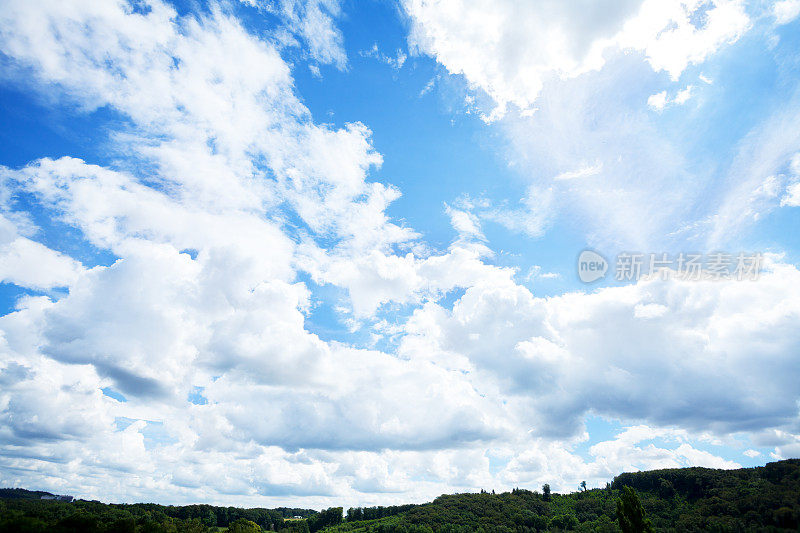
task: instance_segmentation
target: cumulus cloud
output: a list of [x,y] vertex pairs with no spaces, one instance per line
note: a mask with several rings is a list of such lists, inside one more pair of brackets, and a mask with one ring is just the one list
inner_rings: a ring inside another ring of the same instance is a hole
[[487,120],[499,119],[511,103],[522,111],[532,110],[545,82],[552,78],[573,78],[603,66],[609,53],[616,50],[641,52],[655,71],[666,71],[674,80],[691,64],[699,64],[725,44],[735,41],[749,28],[750,22],[742,3],[737,0],[722,0],[708,3],[697,0],[689,2],[653,0],[566,3],[553,1],[524,4],[512,1],[492,2],[480,0],[464,0],[453,3],[405,0],[403,5],[412,22],[411,43],[420,51],[434,57],[451,73],[463,75],[471,86],[488,94],[497,105]]
[[515,399],[531,430],[540,435],[564,437],[575,433],[587,411],[625,420],[638,419],[699,430],[711,428],[721,433],[754,430],[766,426],[790,424],[797,414],[797,397],[790,391],[797,367],[790,356],[800,339],[789,333],[800,312],[797,303],[800,299],[791,289],[776,301],[775,296],[798,284],[800,274],[795,267],[778,263],[758,281],[726,283],[649,280],[633,286],[604,289],[592,294],[574,293],[547,299],[535,298],[527,289],[513,285],[473,285],[449,312],[431,302],[416,312],[408,324],[409,336],[400,349],[407,357],[443,357],[457,368],[474,371],[475,384],[496,381],[507,396]]

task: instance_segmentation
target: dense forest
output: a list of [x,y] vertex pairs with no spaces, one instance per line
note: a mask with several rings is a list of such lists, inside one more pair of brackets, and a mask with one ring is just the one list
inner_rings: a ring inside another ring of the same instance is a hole
[[699,468],[670,469],[621,474],[604,488],[565,494],[552,493],[546,484],[541,491],[518,489],[503,493],[486,492],[444,495],[427,504],[344,509],[337,507],[318,512],[307,509],[245,509],[205,505],[167,506],[152,504],[109,504],[80,500],[72,502],[40,499],[50,493],[0,488],[0,532],[153,532],[210,532],[255,533],[262,531],[283,531],[288,533],[343,532],[384,533],[407,532],[520,532],[549,531],[634,532],[657,531],[800,531],[800,459],[769,463],[764,467],[730,470]]

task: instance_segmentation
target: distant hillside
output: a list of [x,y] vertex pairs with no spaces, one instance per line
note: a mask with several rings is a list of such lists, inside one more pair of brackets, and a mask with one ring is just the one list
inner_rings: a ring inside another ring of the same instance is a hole
[[[800,526],[800,459],[769,463],[764,467],[730,470],[698,468],[673,469],[621,474],[604,488],[563,495],[520,489],[500,494],[482,492],[439,496],[429,504],[348,509],[345,517],[340,507],[319,512],[300,509],[245,509],[199,505],[175,507],[152,504],[126,505],[79,501],[70,503],[35,499],[47,493],[2,488],[0,504],[0,532],[107,532],[200,533],[222,531],[234,533],[257,533],[261,531],[283,531],[287,533],[326,532],[422,533],[571,531],[620,532],[617,522],[617,501],[624,486],[635,488],[647,517],[656,531],[690,532],[695,531],[797,531]],[[296,515],[305,518],[301,520],[283,520]]]
[[33,499],[37,500],[44,496],[55,496],[49,492],[39,491],[31,491],[19,488],[0,488],[0,498],[5,499]]
[[[95,533],[140,533],[197,533],[216,532],[232,525],[249,523],[258,528],[252,531],[270,531],[303,532],[308,531],[308,522],[321,514],[315,510],[283,507],[273,509],[225,507],[206,505],[167,506],[149,503],[125,504],[106,504],[96,501],[77,500],[70,502],[40,499],[52,493],[20,489],[0,489],[0,533],[24,532]],[[296,522],[288,520],[299,516],[304,519]]]
[[764,467],[729,470],[698,468],[672,469],[620,474],[604,489],[597,489],[565,495],[553,494],[548,498],[539,492],[520,489],[501,494],[475,493],[440,496],[433,501],[392,517],[375,520],[346,522],[330,530],[341,532],[465,532],[469,531],[514,532],[573,530],[577,531],[617,532],[616,502],[622,486],[629,486],[637,490],[646,513],[657,531],[797,531],[800,526],[800,460],[794,459],[768,464]]

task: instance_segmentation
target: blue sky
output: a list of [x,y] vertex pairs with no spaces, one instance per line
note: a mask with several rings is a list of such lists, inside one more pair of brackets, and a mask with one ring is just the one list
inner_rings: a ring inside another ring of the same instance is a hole
[[[445,492],[551,485],[565,491],[603,484],[621,471],[697,465],[732,469],[800,455],[798,224],[800,220],[800,2],[725,0],[519,3],[512,0],[388,1],[303,0],[51,2],[1,1],[0,6],[0,279],[0,483],[114,501],[203,502],[239,505],[367,505],[423,501]],[[666,271],[632,280],[615,280],[618,254],[700,254],[708,264],[715,252],[761,258],[757,279],[686,279],[672,260]],[[609,269],[603,278],[586,284],[578,276],[578,255],[587,248],[601,255]]]

